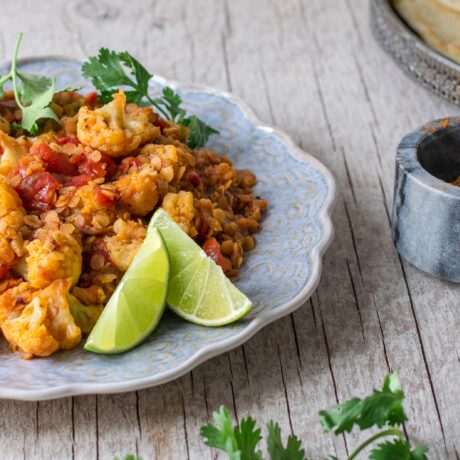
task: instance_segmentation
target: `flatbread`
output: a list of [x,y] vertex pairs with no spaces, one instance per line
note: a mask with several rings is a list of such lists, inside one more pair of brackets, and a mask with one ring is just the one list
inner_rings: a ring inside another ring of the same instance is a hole
[[394,7],[401,16],[428,44],[441,53],[455,61],[460,63],[460,0],[394,0]]

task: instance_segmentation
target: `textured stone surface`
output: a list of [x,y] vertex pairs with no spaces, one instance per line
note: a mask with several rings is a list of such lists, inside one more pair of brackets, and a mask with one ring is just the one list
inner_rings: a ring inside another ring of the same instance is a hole
[[460,172],[460,123],[456,117],[428,124],[407,135],[399,145],[396,159],[395,192],[393,204],[392,232],[395,245],[401,255],[418,268],[446,280],[460,282],[460,188],[445,182],[455,180]]

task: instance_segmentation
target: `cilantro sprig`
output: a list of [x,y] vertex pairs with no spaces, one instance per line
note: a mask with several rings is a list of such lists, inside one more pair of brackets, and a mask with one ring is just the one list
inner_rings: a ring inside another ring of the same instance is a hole
[[194,115],[188,116],[185,110],[180,107],[183,99],[169,87],[163,88],[161,96],[153,99],[149,94],[149,82],[153,75],[127,51],[121,52],[112,51],[106,48],[101,48],[97,56],[90,57],[82,66],[82,75],[91,80],[94,86],[99,92],[99,99],[104,103],[111,102],[113,94],[126,87],[125,94],[128,102],[139,104],[144,103],[151,103],[165,118],[189,129],[189,133],[186,140],[190,148],[199,148],[205,145],[212,134],[218,134],[217,130],[208,125]]
[[23,129],[34,135],[38,133],[38,126],[37,122],[42,119],[51,119],[59,121],[55,113],[49,106],[55,92],[55,81],[43,76],[25,75],[17,69],[17,57],[23,34],[21,32],[18,36],[12,59],[10,72],[0,78],[0,98],[4,98],[4,86],[8,80],[12,82],[15,99],[18,106],[22,112],[22,118],[21,125]]
[[[367,448],[383,438],[387,439],[376,445],[369,453],[369,460],[427,460],[427,447],[420,445],[413,448],[400,429],[403,422],[407,420],[402,403],[404,396],[397,371],[387,376],[381,389],[375,390],[366,398],[353,398],[349,401],[319,412],[322,426],[326,432],[333,432],[337,435],[350,432],[355,426],[363,430],[376,426],[384,429],[373,435],[356,447],[346,460],[354,460]],[[257,448],[262,438],[261,429],[256,427],[256,422],[252,417],[245,418],[238,424],[234,425],[228,409],[222,405],[219,410],[213,413],[214,424],[210,423],[201,428],[201,435],[205,440],[205,445],[224,451],[230,460],[263,460],[263,453]],[[280,427],[277,422],[270,421],[267,426],[267,449],[271,460],[306,460],[305,451],[300,440],[293,434],[288,437],[286,444],[283,444]],[[328,456],[329,460],[339,460],[333,456]],[[137,457],[133,460],[143,460]],[[127,456],[125,460],[131,460]]]
[[[337,435],[351,431],[355,426],[363,430],[376,426],[385,429],[375,434],[358,446],[349,456],[347,460],[355,459],[365,448],[382,438],[393,438],[377,445],[370,453],[370,460],[427,460],[426,453],[428,449],[423,446],[412,447],[402,432],[399,427],[407,418],[402,404],[404,397],[398,373],[393,371],[385,380],[381,389],[376,390],[369,396],[363,399],[353,398],[349,401],[342,404],[338,404],[326,410],[319,411],[320,421],[325,431],[329,432],[333,431]],[[205,439],[206,445],[220,449],[228,453],[230,460],[263,460],[260,451],[256,451],[258,442],[262,439],[253,419],[243,419],[240,425],[233,426],[228,410],[223,406],[213,414],[216,425],[208,424],[202,428],[201,434]],[[306,460],[305,452],[299,439],[294,435],[289,436],[285,447],[282,442],[280,426],[276,423],[270,422],[267,426],[268,433],[267,438],[268,452],[271,460]],[[240,439],[249,439],[253,442],[243,444]]]

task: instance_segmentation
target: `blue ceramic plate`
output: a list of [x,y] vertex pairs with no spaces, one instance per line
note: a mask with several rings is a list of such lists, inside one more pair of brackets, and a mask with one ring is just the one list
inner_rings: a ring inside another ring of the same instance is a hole
[[[153,79],[151,91],[154,95],[165,85],[171,86],[181,94],[185,108],[221,131],[220,135],[211,137],[208,147],[231,158],[237,168],[247,168],[256,173],[258,180],[257,193],[269,201],[268,211],[263,221],[263,230],[257,237],[257,248],[248,255],[236,285],[252,299],[255,307],[249,316],[233,325],[217,328],[207,328],[188,323],[170,313],[166,314],[157,329],[146,342],[124,355],[106,356],[85,352],[82,348],[57,353],[49,358],[25,361],[9,351],[4,340],[0,338],[0,397],[28,400],[41,400],[88,393],[112,393],[139,389],[164,383],[180,376],[206,360],[240,345],[267,324],[294,311],[308,299],[316,287],[320,277],[322,256],[332,239],[333,231],[330,217],[335,195],[335,186],[332,176],[319,161],[302,151],[283,133],[273,128],[262,125],[253,112],[242,102],[231,95],[214,89],[170,81],[157,76]],[[81,78],[79,62],[58,58],[43,58],[21,61],[21,67],[24,72],[57,77],[58,87],[71,86],[90,90],[89,83]]]

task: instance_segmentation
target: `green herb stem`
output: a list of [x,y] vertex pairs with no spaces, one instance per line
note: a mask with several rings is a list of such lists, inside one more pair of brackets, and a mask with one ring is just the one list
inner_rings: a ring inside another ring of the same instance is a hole
[[165,118],[168,119],[170,118],[169,114],[166,112],[156,100],[151,98],[147,93],[145,96],[152,105],[156,107],[158,111],[160,111]]
[[396,428],[390,428],[380,432],[372,436],[365,441],[356,448],[351,454],[347,460],[352,460],[357,457],[359,453],[365,449],[368,446],[378,439],[389,436],[395,436],[405,440],[404,436],[400,430]]
[[19,96],[19,92],[17,88],[17,75],[16,73],[17,57],[20,45],[22,40],[23,34],[24,33],[20,32],[17,39],[12,59],[10,75],[11,75],[14,92],[16,103],[17,103],[19,108],[24,109],[24,107],[20,100]]

